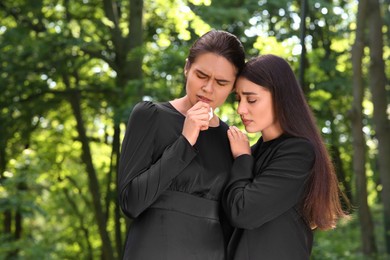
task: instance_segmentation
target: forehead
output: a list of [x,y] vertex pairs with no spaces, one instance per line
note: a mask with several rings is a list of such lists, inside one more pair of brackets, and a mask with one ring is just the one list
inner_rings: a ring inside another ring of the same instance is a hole
[[269,92],[268,89],[265,88],[245,78],[241,77],[240,76],[237,80],[236,85],[236,93],[242,95],[260,95],[265,93],[263,92]]
[[233,80],[235,79],[237,70],[232,63],[222,56],[212,53],[204,53],[199,55],[191,65],[190,69],[198,70],[209,75],[213,75],[218,78]]

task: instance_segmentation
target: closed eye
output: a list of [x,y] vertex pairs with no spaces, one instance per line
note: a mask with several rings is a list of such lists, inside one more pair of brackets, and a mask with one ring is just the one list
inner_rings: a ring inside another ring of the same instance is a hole
[[208,76],[204,74],[200,73],[197,73],[197,77],[201,79],[206,79]]
[[242,92],[242,96],[243,95],[245,96],[247,101],[249,104],[253,104],[256,103],[257,99],[256,97],[258,97],[257,93],[251,92]]
[[221,86],[225,86],[229,84],[229,81],[223,80],[217,80],[217,84]]

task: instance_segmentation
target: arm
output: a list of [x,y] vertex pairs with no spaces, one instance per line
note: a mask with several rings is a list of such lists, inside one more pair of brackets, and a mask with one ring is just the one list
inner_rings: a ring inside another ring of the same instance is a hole
[[155,105],[150,102],[142,102],[137,105],[130,116],[122,146],[120,161],[118,180],[119,198],[119,203],[124,213],[130,217],[135,218],[153,203],[163,191],[167,189],[172,181],[193,159],[196,155],[196,151],[182,135],[174,142],[166,148],[160,158],[154,162],[152,160],[154,147],[156,127],[158,127],[156,123],[158,114]]
[[314,152],[310,143],[302,139],[294,138],[284,140],[274,152],[266,167],[252,177],[252,173],[253,157],[246,155],[242,155],[235,160],[232,170],[232,177],[228,184],[224,197],[225,209],[233,225],[240,228],[251,229],[259,227],[265,223],[279,216],[297,204],[301,196],[307,178],[310,174],[314,159]]

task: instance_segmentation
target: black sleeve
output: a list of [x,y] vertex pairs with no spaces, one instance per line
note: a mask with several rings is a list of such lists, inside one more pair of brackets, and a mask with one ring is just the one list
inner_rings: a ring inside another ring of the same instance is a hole
[[312,146],[307,140],[296,138],[290,138],[280,144],[270,160],[268,165],[260,172],[255,172],[252,178],[253,158],[249,155],[237,157],[232,168],[232,175],[224,194],[224,207],[234,227],[248,229],[254,229],[279,216],[289,209],[296,205],[300,198],[307,178],[310,174],[314,159],[314,151]]
[[185,167],[193,160],[197,153],[184,136],[180,135],[179,138],[166,148],[161,156],[157,161],[152,162],[154,147],[156,131],[156,127],[158,127],[157,118],[159,115],[156,105],[150,102],[142,102],[136,105],[130,117],[122,145],[119,167],[118,183],[119,195],[119,203],[123,212],[130,217],[135,218],[153,203],[164,190],[168,188],[173,178],[180,174]]

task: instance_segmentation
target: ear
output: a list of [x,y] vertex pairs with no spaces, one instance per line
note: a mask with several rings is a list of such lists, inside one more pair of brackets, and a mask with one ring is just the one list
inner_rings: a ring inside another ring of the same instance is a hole
[[188,58],[187,57],[186,62],[184,68],[184,74],[186,78],[187,76],[188,70],[189,70],[191,65],[189,61],[188,62]]

